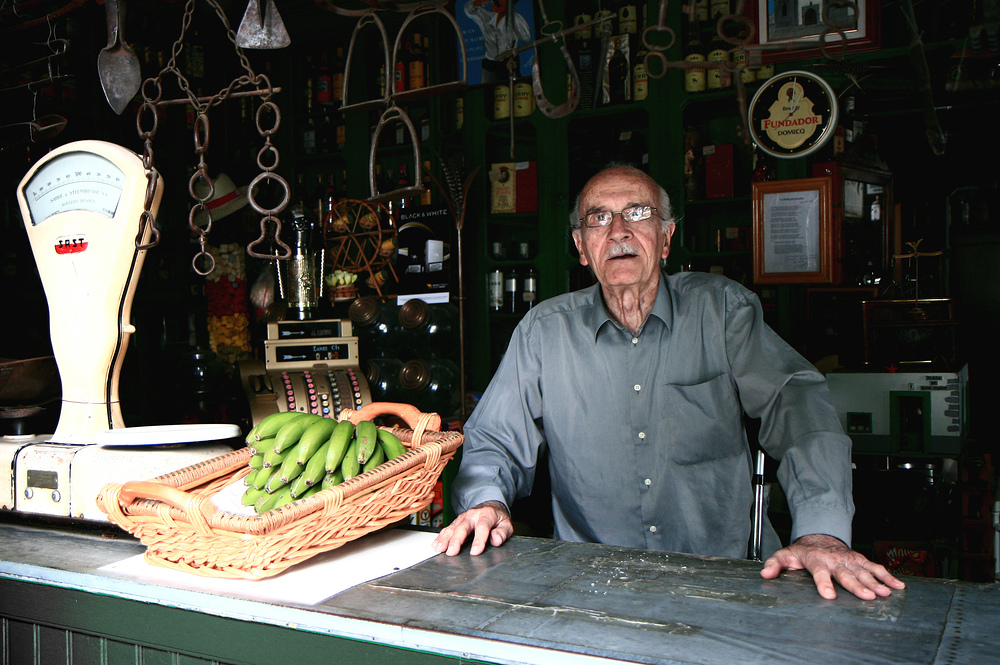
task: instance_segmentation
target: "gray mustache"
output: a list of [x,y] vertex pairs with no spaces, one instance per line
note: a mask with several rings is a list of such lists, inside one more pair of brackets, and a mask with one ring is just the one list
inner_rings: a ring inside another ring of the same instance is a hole
[[609,249],[606,256],[607,259],[612,259],[621,256],[638,254],[639,252],[638,248],[627,242],[618,242]]

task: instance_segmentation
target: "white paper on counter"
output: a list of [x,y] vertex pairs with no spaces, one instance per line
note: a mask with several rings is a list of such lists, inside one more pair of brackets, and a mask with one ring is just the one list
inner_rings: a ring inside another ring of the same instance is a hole
[[273,577],[256,580],[214,578],[148,564],[140,554],[103,567],[99,571],[137,578],[154,583],[166,583],[194,590],[234,594],[265,600],[289,602],[299,604],[314,605],[346,589],[415,565],[435,555],[431,545],[436,533],[401,529],[394,529],[369,534],[329,552],[323,553],[296,565]]

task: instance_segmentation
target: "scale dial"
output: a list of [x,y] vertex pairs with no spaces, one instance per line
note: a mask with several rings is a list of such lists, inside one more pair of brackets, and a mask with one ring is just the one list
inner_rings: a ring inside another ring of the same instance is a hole
[[61,154],[44,163],[24,186],[22,192],[29,211],[31,223],[36,226],[57,214],[69,212],[94,212],[109,218],[114,218],[121,199],[126,180],[124,172],[107,158],[93,152],[75,151]]
[[835,92],[824,79],[810,72],[795,70],[776,75],[763,83],[750,102],[748,117],[750,131],[754,142],[765,152],[778,158],[793,158],[810,154],[818,150],[831,139],[837,126],[838,110]]

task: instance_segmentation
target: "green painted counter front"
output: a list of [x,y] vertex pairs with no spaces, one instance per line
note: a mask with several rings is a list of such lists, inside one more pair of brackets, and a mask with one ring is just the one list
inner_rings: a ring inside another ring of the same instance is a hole
[[906,590],[869,603],[842,592],[834,602],[820,598],[806,573],[789,573],[774,581],[762,580],[757,563],[519,537],[480,556],[436,557],[409,568],[344,591],[316,605],[271,602],[247,596],[200,591],[194,574],[189,584],[153,583],[111,574],[99,568],[143,552],[142,545],[120,533],[93,534],[21,524],[0,524],[0,665],[192,665],[206,663],[229,665],[509,663],[541,664],[624,662],[663,664],[809,663],[813,665],[853,663],[954,665],[1000,663],[1000,586],[911,577]]

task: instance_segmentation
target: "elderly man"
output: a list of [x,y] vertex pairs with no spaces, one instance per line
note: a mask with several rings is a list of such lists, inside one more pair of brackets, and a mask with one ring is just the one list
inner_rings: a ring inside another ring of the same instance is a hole
[[760,445],[780,463],[777,472],[793,515],[792,544],[782,549],[771,529],[762,576],[770,580],[786,569],[808,569],[821,596],[835,599],[834,581],[863,600],[886,595],[905,586],[884,569],[849,548],[852,515],[850,447],[831,404],[824,377],[764,324],[760,304],[751,292],[720,276],[701,273],[662,274],[660,265],[668,255],[675,226],[667,195],[645,172],[629,166],[611,166],[589,179],[577,201],[573,236],[583,265],[590,266],[600,284],[542,302],[520,321],[494,379],[467,423],[462,465],[453,487],[458,516],[434,541],[435,550],[455,556],[471,534],[471,555],[481,554],[488,542],[499,547],[513,532],[507,505],[530,491],[540,448],[548,448],[555,538],[726,557],[745,557],[751,526],[751,457],[743,424],[743,412],[761,420]]

